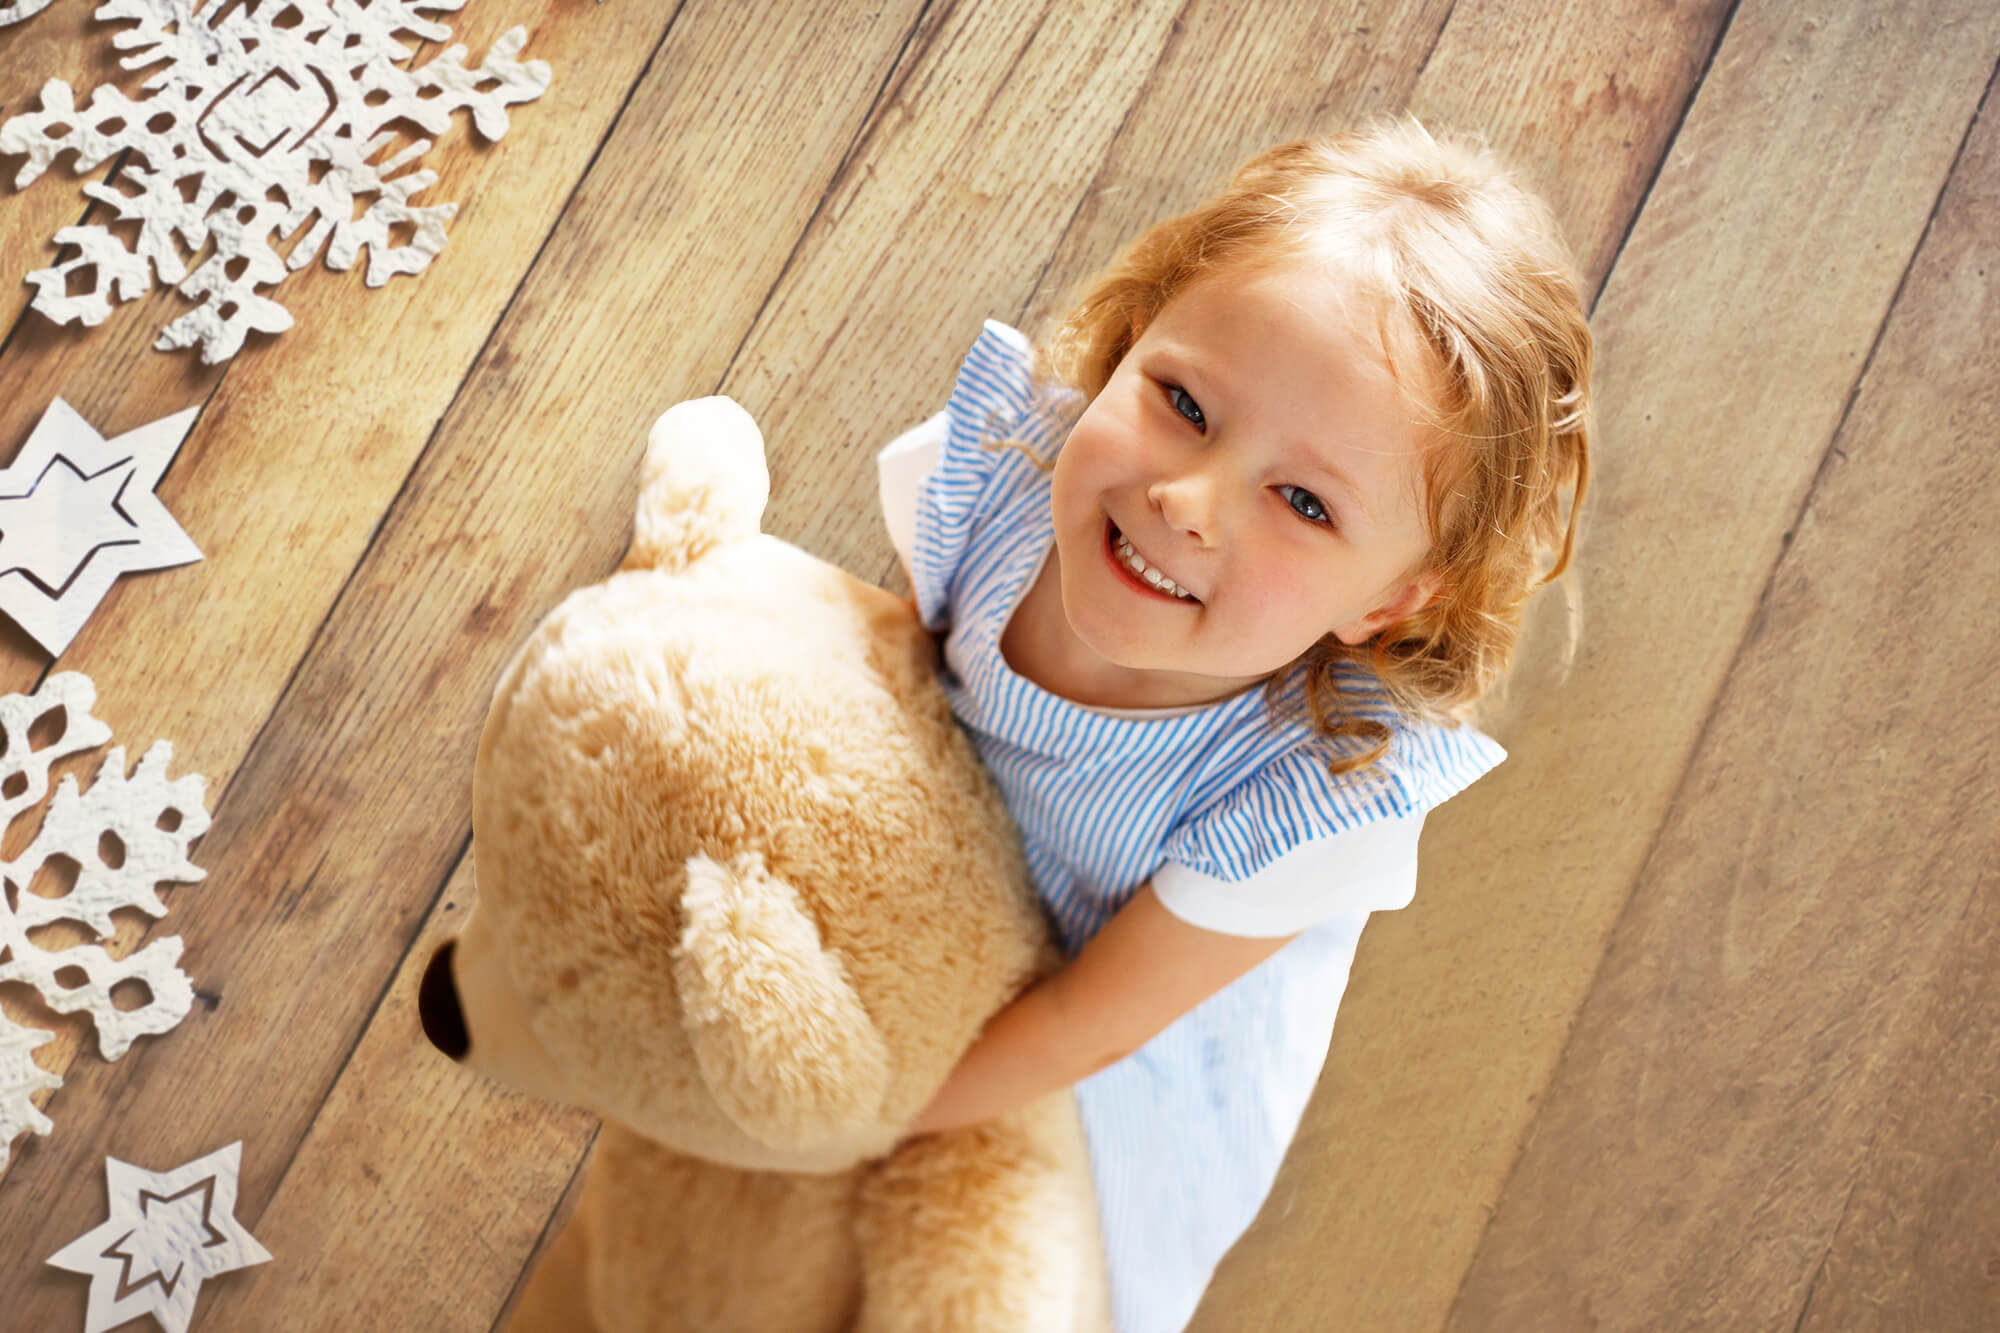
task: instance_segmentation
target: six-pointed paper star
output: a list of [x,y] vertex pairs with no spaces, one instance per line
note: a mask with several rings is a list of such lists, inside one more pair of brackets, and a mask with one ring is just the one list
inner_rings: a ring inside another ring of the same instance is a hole
[[235,1218],[241,1140],[196,1161],[163,1173],[152,1173],[113,1158],[106,1158],[110,1218],[49,1258],[50,1265],[91,1276],[85,1333],[101,1333],[149,1313],[169,1333],[185,1333],[202,1280],[270,1260],[270,1255]]
[[0,609],[53,655],[59,657],[120,574],[175,566],[203,558],[201,553],[154,495],[154,488],[190,430],[200,408],[190,408],[107,441],[62,399],[54,399],[11,466],[0,472]]

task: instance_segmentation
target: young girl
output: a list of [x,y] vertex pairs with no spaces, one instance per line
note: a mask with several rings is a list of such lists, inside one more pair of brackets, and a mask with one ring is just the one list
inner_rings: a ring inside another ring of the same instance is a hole
[[1088,290],[1040,356],[1012,329],[990,322],[967,356],[944,412],[889,445],[879,457],[884,512],[926,626],[944,631],[945,687],[1020,825],[1032,875],[1071,960],[993,1019],[915,1128],[920,1133],[974,1124],[1074,1082],[1090,1144],[1120,1333],[1167,1333],[1185,1325],[1218,1261],[1261,1206],[1316,1081],[1365,917],[1411,901],[1423,816],[1501,761],[1500,747],[1458,719],[1509,661],[1525,597],[1566,565],[1586,476],[1590,336],[1548,211],[1481,151],[1439,141],[1408,121],[1261,153],[1215,198],[1142,234]]

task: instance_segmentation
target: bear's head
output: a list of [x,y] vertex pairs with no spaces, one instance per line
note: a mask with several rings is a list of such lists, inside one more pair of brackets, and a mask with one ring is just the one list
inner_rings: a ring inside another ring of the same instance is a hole
[[425,1029],[441,1050],[510,1085],[601,1113],[673,1149],[748,1169],[831,1171],[888,1150],[989,1018],[1054,958],[1029,887],[1016,832],[935,681],[932,643],[903,601],[758,530],[769,487],[758,428],[736,403],[714,397],[675,406],[652,429],[631,549],[619,573],[562,601],[516,653],[495,690],[473,768],[473,845],[478,898],[467,928],[432,961],[419,996]]

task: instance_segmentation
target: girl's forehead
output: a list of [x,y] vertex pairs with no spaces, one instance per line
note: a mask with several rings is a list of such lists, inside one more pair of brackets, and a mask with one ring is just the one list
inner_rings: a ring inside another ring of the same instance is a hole
[[1247,372],[1277,371],[1285,364],[1312,371],[1316,366],[1342,380],[1381,373],[1416,404],[1428,402],[1430,357],[1411,317],[1367,280],[1347,267],[1303,258],[1203,276],[1173,295],[1141,336],[1217,363],[1232,364]]

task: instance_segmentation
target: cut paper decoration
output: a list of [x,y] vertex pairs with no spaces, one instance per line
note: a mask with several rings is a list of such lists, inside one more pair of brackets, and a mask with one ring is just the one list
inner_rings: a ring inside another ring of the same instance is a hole
[[10,3],[6,0],[0,0],[0,27],[19,22],[31,17],[49,6],[52,0],[14,0]]
[[48,1258],[49,1265],[91,1277],[85,1333],[102,1333],[149,1313],[167,1333],[186,1333],[202,1282],[224,1273],[270,1261],[270,1254],[235,1217],[242,1144],[240,1140],[201,1159],[163,1173],[150,1172],[114,1158],[105,1159],[110,1211],[106,1221]]
[[[345,271],[368,248],[367,285],[423,270],[443,247],[456,204],[414,205],[409,200],[438,179],[429,169],[391,176],[433,146],[421,138],[383,162],[372,160],[400,136],[390,125],[400,119],[441,135],[457,109],[468,109],[481,136],[497,141],[509,127],[505,106],[539,97],[552,77],[545,61],[518,62],[527,29],[515,26],[495,41],[482,65],[468,69],[464,45],[455,45],[416,69],[398,66],[413,55],[402,34],[443,42],[452,30],[417,13],[459,10],[466,0],[254,0],[247,4],[194,0],[102,0],[97,20],[139,25],[111,34],[127,69],[163,66],[145,78],[136,102],[107,84],[79,108],[69,84],[52,79],[41,89],[41,108],[0,123],[0,154],[27,154],[15,184],[24,189],[63,152],[75,149],[79,174],[126,150],[133,154],[106,183],[85,182],[84,193],[116,210],[113,221],[62,228],[53,239],[78,254],[27,276],[38,291],[31,305],[58,323],[99,324],[115,301],[134,300],[160,281],[203,303],[166,327],[154,345],[163,350],[199,345],[208,365],[234,356],[251,330],[279,333],[294,322],[285,308],[259,294],[325,251],[328,268]],[[131,250],[109,228],[133,221],[141,225]],[[213,240],[215,252],[190,273],[186,265]],[[311,224],[285,254],[276,248]]]
[[[62,1079],[35,1064],[31,1052],[53,1039],[53,1034],[0,1021],[0,1133],[17,1134],[24,1127],[39,1135],[46,1135],[54,1125],[31,1101],[34,1092],[59,1088]],[[0,1142],[0,1167],[5,1165],[8,1145]],[[11,1123],[15,1125],[10,1133],[5,1127]]]
[[11,466],[0,471],[0,609],[54,656],[60,656],[120,574],[178,566],[203,556],[155,496],[154,489],[200,412],[197,407],[154,422],[107,441],[59,397],[52,402]]
[[[65,774],[32,841],[17,859],[0,861],[0,982],[26,982],[56,1013],[88,1013],[104,1059],[117,1060],[139,1036],[163,1033],[185,1018],[193,998],[192,984],[178,965],[184,947],[178,935],[155,939],[122,958],[113,958],[100,944],[113,935],[115,911],[133,908],[157,919],[167,912],[156,891],[161,884],[200,881],[207,873],[188,861],[189,847],[210,825],[202,776],[166,777],[172,749],[164,740],[155,744],[128,776],[123,747],[113,747],[87,790]],[[81,673],[52,674],[36,695],[0,695],[0,819],[5,827],[44,797],[53,763],[94,748],[110,738],[110,729],[90,714],[95,688]],[[60,1086],[60,1078],[36,1066],[30,1054],[48,1035],[20,1025],[0,1012],[0,1172],[5,1170],[12,1142],[24,1129],[47,1134],[52,1124],[32,1103],[33,1093]],[[46,949],[30,936],[61,920],[86,926],[101,943]],[[52,739],[38,739],[38,723],[43,731],[60,730]]]

